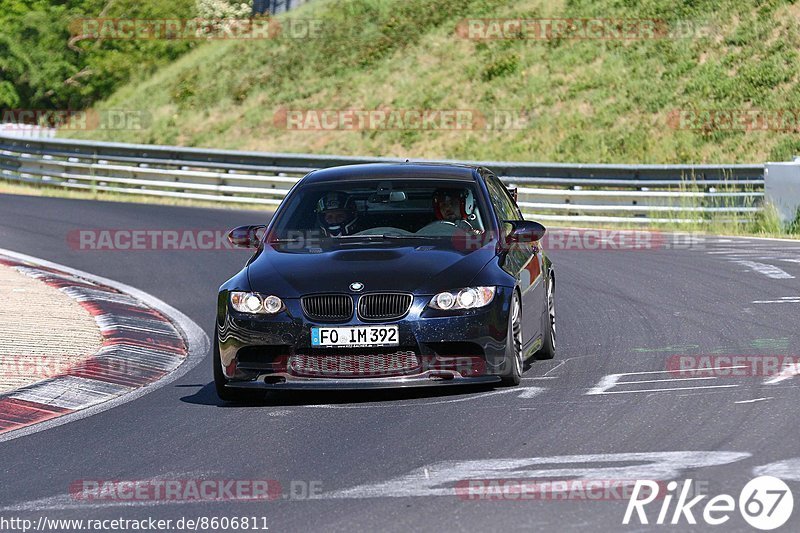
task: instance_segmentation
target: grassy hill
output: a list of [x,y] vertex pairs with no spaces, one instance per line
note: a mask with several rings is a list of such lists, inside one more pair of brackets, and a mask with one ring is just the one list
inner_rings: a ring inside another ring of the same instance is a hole
[[[299,21],[320,20],[321,32],[316,38],[216,41],[201,45],[145,80],[126,85],[97,107],[148,110],[154,118],[149,128],[136,131],[89,131],[71,135],[122,141],[255,150],[419,157],[587,162],[699,163],[785,160],[800,152],[800,132],[775,131],[687,130],[676,127],[675,110],[800,110],[799,60],[800,40],[800,7],[787,1],[681,0],[520,0],[316,0],[288,15]],[[489,117],[498,110],[524,111],[528,120],[521,129],[491,130],[290,131],[278,123],[284,109],[396,109],[474,109]],[[664,20],[669,31],[682,28],[681,35],[663,34],[653,39],[514,39],[481,41],[461,38],[455,29],[464,18],[643,18]]]

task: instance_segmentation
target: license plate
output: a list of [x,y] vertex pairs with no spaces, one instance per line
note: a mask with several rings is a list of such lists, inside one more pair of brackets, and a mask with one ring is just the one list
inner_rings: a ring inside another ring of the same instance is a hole
[[311,332],[311,346],[328,347],[362,347],[399,346],[399,333],[398,326],[360,326],[358,327],[312,327]]

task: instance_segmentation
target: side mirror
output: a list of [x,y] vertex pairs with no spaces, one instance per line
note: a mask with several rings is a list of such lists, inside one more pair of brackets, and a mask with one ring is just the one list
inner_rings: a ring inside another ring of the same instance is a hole
[[505,221],[512,225],[513,229],[506,239],[508,243],[521,243],[526,244],[540,241],[544,236],[547,230],[542,224],[532,221],[522,220],[524,221]]
[[240,226],[233,229],[228,233],[228,239],[231,244],[236,247],[247,248],[257,248],[261,246],[262,242],[261,238],[258,235],[258,231],[267,227],[263,225],[248,225],[246,226]]

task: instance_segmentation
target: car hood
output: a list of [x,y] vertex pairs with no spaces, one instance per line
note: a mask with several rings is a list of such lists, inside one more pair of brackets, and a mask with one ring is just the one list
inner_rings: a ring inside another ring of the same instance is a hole
[[439,291],[467,286],[480,271],[495,255],[495,246],[488,244],[481,248],[469,251],[460,251],[444,246],[392,246],[374,245],[344,246],[326,250],[318,250],[314,253],[289,251],[278,246],[268,246],[248,265],[248,278],[253,291],[268,293],[284,298],[296,298],[305,294],[329,292],[350,292],[349,285],[354,282],[364,283],[364,291],[405,291],[417,294],[433,294]]

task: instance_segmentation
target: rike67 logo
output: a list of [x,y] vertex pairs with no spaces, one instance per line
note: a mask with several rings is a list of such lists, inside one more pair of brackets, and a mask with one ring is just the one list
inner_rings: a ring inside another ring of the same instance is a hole
[[[670,524],[674,525],[682,523],[697,524],[696,512],[706,524],[714,526],[725,524],[736,510],[737,502],[732,495],[722,494],[712,497],[701,504],[708,496],[704,494],[692,496],[692,480],[688,479],[681,484],[676,481],[669,482],[663,492],[663,483],[638,480],[635,485],[623,519],[623,524],[628,525],[634,517],[642,524],[650,524],[644,507],[658,499],[661,504],[655,523],[659,525]],[[760,476],[748,482],[741,491],[738,498],[738,510],[744,520],[751,526],[760,530],[773,530],[785,524],[791,516],[793,509],[793,496],[787,484],[773,476]],[[672,501],[678,498],[673,509]]]

